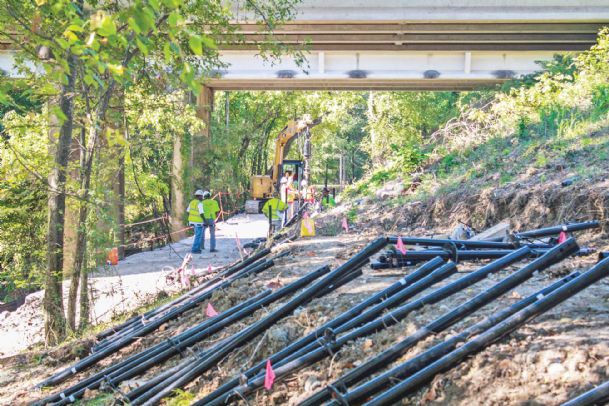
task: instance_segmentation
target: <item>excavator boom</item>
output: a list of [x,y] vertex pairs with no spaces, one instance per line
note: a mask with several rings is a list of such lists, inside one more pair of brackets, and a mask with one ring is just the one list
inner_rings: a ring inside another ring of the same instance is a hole
[[281,170],[280,170],[294,140],[302,133],[308,130],[321,122],[321,117],[312,121],[310,116],[306,115],[302,119],[296,120],[290,120],[284,128],[279,133],[276,139],[274,159],[273,164],[267,175],[254,175],[251,179],[251,198],[255,200],[246,201],[246,212],[257,212],[257,208],[260,202],[270,197],[278,186],[279,179]]

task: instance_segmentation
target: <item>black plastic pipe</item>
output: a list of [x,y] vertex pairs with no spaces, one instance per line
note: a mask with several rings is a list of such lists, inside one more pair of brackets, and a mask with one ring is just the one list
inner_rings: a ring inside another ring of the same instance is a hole
[[[137,315],[132,317],[120,325],[111,327],[103,331],[96,336],[99,341],[118,332],[123,329],[139,321],[145,320],[166,310],[185,300],[189,299],[194,294],[203,289],[209,281],[207,281],[197,286],[170,302],[148,311],[141,315]],[[217,274],[225,277],[234,273],[246,267],[265,256],[269,254],[271,250],[266,248],[256,252],[233,265],[232,265]]]
[[[437,257],[427,262],[413,272],[386,288],[372,295],[323,325],[314,331],[270,356],[270,360],[273,365],[278,361],[294,353],[314,341],[323,336],[325,331],[335,328],[354,318],[367,308],[383,301],[394,294],[420,280],[436,269],[444,264],[444,259]],[[254,376],[263,369],[267,360],[264,360],[222,385],[202,399],[194,403],[193,406],[202,406],[207,404],[212,400],[222,396],[235,387],[239,385],[241,377],[244,376],[249,379]]]
[[[348,342],[374,333],[397,323],[413,311],[417,310],[427,305],[435,303],[485,278],[491,273],[496,272],[515,262],[522,260],[530,254],[531,248],[523,247],[499,259],[425,296],[401,306],[390,312],[348,333],[333,341],[326,341],[323,346],[317,348],[301,356],[301,350],[280,362],[275,367],[276,378],[280,378],[290,373],[310,365],[337,351]],[[244,396],[262,386],[264,379],[264,373],[261,373],[246,383],[234,389],[232,393],[217,399],[207,404],[217,406],[223,404],[232,399],[231,395],[239,393],[239,396]],[[337,334],[342,329],[342,325],[336,330]],[[445,265],[433,272],[441,270]],[[364,312],[359,317],[363,316],[368,312]]]
[[[329,333],[335,336],[343,333],[369,322],[380,315],[386,310],[397,306],[427,289],[437,283],[444,280],[457,272],[456,264],[452,262],[448,262],[414,283],[397,292],[383,301],[375,305],[358,315],[338,326],[330,331],[324,331],[324,337],[327,337]],[[313,351],[321,345],[318,341],[313,341],[306,346],[290,354],[286,357],[276,364],[276,366],[282,365]]]
[[197,286],[178,298],[164,305],[160,306],[145,313],[143,315],[132,318],[130,322],[126,323],[119,328],[116,328],[115,332],[96,344],[91,349],[92,353],[99,352],[110,345],[122,336],[127,336],[131,334],[137,329],[159,317],[163,314],[191,299],[198,296],[218,283],[233,275],[237,274],[237,272],[244,272],[249,268],[254,267],[264,262],[264,260],[257,261],[270,253],[270,249],[264,249],[227,268],[216,275],[212,278]]
[[[155,404],[170,393],[175,389],[182,386],[217,363],[233,350],[244,344],[290,313],[301,305],[315,297],[319,290],[324,285],[318,286],[316,290],[312,291],[309,287],[288,302],[264,318],[236,334],[227,342],[217,348],[211,349],[206,351],[205,357],[200,356],[196,358],[184,368],[137,397],[133,399],[133,392],[126,395],[131,401],[131,405],[148,404]],[[327,277],[317,282],[325,281]]]
[[[579,272],[575,272],[549,286],[521,300],[514,304],[496,312],[467,328],[457,335],[453,336],[410,359],[360,385],[344,394],[336,392],[335,396],[342,401],[358,403],[381,390],[397,379],[402,379],[413,374],[452,351],[461,343],[465,342],[468,338],[485,331],[553,291],[580,275]],[[336,405],[335,399],[328,405]]]
[[[440,333],[517,286],[529,279],[533,274],[561,261],[579,250],[574,238],[571,238],[548,252],[543,256],[528,264],[491,287],[421,328],[408,337],[371,360],[359,366],[330,385],[336,388],[342,388],[350,386],[394,361],[419,342],[433,334]],[[372,393],[373,387],[377,390],[388,383],[391,375],[387,374],[387,379],[374,379],[375,386],[367,385],[363,393]],[[356,400],[358,395],[350,395],[345,399],[349,402]],[[324,392],[327,396],[330,392],[328,387]]]
[[242,302],[232,307],[221,313],[216,317],[208,319],[201,323],[171,338],[130,356],[122,361],[112,364],[95,374],[58,393],[54,394],[35,403],[35,405],[40,405],[64,400],[60,404],[72,403],[83,394],[86,389],[96,389],[106,380],[118,371],[125,371],[168,348],[176,345],[197,332],[209,327],[218,322],[226,319],[246,307],[271,294],[271,289],[266,289],[253,297]]
[[467,357],[475,354],[494,342],[509,334],[537,316],[545,312],[605,277],[609,276],[609,259],[605,259],[597,264],[587,271],[503,321],[492,327],[453,351],[386,391],[366,404],[366,406],[377,406],[388,405],[400,399],[429,382],[438,374],[451,369],[460,363]]
[[237,334],[226,344],[219,348],[214,349],[213,353],[203,359],[197,360],[196,364],[183,370],[152,388],[147,392],[134,399],[127,394],[132,404],[154,404],[169,394],[175,389],[181,387],[216,364],[234,349],[244,344],[281,319],[291,313],[298,307],[314,298],[318,291],[339,279],[344,275],[354,271],[357,267],[362,265],[367,258],[381,250],[387,244],[387,239],[383,237],[376,239],[350,259],[320,280],[298,294],[288,302],[267,316]]
[[594,220],[594,221],[583,222],[577,223],[572,223],[544,228],[527,231],[522,232],[513,234],[515,237],[520,239],[527,238],[538,238],[552,236],[557,236],[561,231],[568,232],[572,232],[579,231],[601,227],[599,221]]
[[62,398],[66,396],[78,397],[83,395],[85,389],[95,389],[104,381],[111,385],[115,385],[140,373],[178,353],[182,350],[204,339],[239,320],[249,316],[259,309],[283,297],[288,295],[305,286],[329,271],[326,267],[316,270],[274,292],[266,292],[233,307],[226,312],[205,321],[172,338],[171,341],[165,341],[154,346],[117,364],[111,366],[83,381],[45,401],[52,401],[58,397]]
[[607,381],[598,386],[591,390],[582,394],[577,397],[570,400],[562,404],[561,406],[588,406],[599,405],[607,403],[609,396],[609,381]]
[[[438,247],[451,246],[457,249],[462,250],[487,249],[488,250],[513,250],[522,246],[522,244],[510,242],[500,242],[477,240],[463,240],[441,239],[410,237],[401,237],[402,241],[405,245],[431,247]],[[542,244],[526,244],[531,248],[548,248],[552,245],[540,243]],[[393,244],[397,244],[398,237],[388,237],[388,243]]]
[[[39,387],[56,385],[67,379],[71,376],[86,369],[134,341],[139,338],[155,330],[162,324],[172,319],[177,317],[186,311],[194,308],[212,295],[214,291],[227,287],[237,279],[235,278],[222,282],[218,282],[215,286],[204,293],[162,315],[137,329],[132,333],[126,336],[122,336],[109,346],[84,358],[68,368],[50,377],[37,385]],[[244,269],[237,277],[242,277],[258,273],[273,266],[273,261],[269,260],[258,265]]]
[[247,307],[240,312],[231,317],[221,321],[207,329],[192,336],[177,344],[176,348],[170,348],[164,352],[136,366],[130,370],[120,375],[113,374],[113,377],[109,380],[111,385],[116,385],[123,381],[139,374],[177,354],[180,350],[190,346],[214,334],[223,328],[234,323],[238,320],[250,315],[261,308],[304,287],[309,284],[314,280],[330,271],[327,267],[322,267],[314,271],[276,291],[267,297]]

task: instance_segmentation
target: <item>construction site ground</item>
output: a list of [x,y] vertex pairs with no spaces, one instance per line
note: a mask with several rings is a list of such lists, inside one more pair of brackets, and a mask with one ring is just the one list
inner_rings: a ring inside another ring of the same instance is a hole
[[[607,326],[609,309],[609,281],[603,280],[545,314],[446,373],[437,376],[433,383],[405,400],[405,404],[451,405],[557,405],[609,378],[609,330]],[[403,233],[412,236],[428,236],[448,233],[455,224],[446,223],[443,227],[411,227],[395,222],[391,230],[378,219],[361,216],[368,220],[353,224],[349,232],[339,231],[345,209],[338,208],[317,218],[318,237],[298,239],[277,245],[275,251],[289,250],[289,255],[276,261],[276,266],[214,294],[211,301],[219,312],[252,296],[268,286],[283,285],[323,265],[338,266],[379,235]],[[366,266],[363,275],[327,296],[314,300],[227,357],[214,368],[186,387],[187,399],[198,399],[241,371],[265,358],[412,270],[408,268],[375,271]],[[512,266],[435,305],[427,306],[394,326],[348,345],[331,357],[275,383],[271,391],[260,390],[246,399],[250,405],[294,404],[424,325],[505,277],[518,266]],[[53,350],[26,352],[0,360],[0,404],[24,404],[68,386],[110,364],[185,330],[206,318],[205,303],[118,352],[87,371],[77,375],[60,386],[43,391],[31,390],[36,383],[71,364],[87,351],[93,341],[84,339]],[[445,332],[421,342],[400,359],[406,359],[499,308],[509,305],[575,270],[585,270],[597,261],[595,255],[569,259],[543,272]],[[259,311],[198,345],[199,350],[242,329],[281,304],[286,300]],[[117,391],[125,392],[178,362],[180,357],[176,356],[136,379],[123,383]],[[578,234],[579,245],[607,249],[607,238],[598,230]],[[103,395],[98,391],[88,391],[86,401],[108,404],[121,395]],[[484,263],[459,264],[459,273],[434,287],[443,286]],[[546,225],[536,222],[530,228]]]
[[[106,266],[101,268],[89,279],[91,303],[91,317],[94,324],[106,323],[137,308],[177,292],[183,288],[181,279],[177,277],[176,270],[181,266],[182,258],[191,250],[192,236],[155,250],[139,253],[128,257],[116,266]],[[243,245],[257,238],[266,237],[267,223],[264,215],[239,215],[217,225],[216,235],[218,253],[209,253],[209,234],[206,233],[206,249],[200,254],[193,255],[192,267],[197,274],[205,273],[209,268],[216,269],[240,259],[236,236]],[[24,304],[15,311],[0,313],[0,357],[10,356],[42,343],[44,339],[43,333],[44,323],[42,309],[43,290],[27,296]],[[69,280],[64,280],[64,300],[66,304],[69,288]]]

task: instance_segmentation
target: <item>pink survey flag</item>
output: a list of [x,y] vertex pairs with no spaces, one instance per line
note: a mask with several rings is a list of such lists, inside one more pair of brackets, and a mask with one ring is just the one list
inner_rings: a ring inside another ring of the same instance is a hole
[[272,387],[276,376],[272,368],[271,362],[269,358],[266,363],[266,370],[265,375],[264,386],[266,390],[270,390]]
[[345,232],[349,232],[349,227],[348,222],[346,217],[343,217],[342,224],[342,226],[345,231]]
[[565,231],[562,231],[559,233],[558,242],[560,244],[567,240],[567,235]]
[[401,252],[402,255],[405,255],[407,251],[400,235],[397,240],[397,244],[396,246],[397,250]]
[[210,263],[208,266],[207,272],[210,273],[212,273],[212,271],[213,273],[212,268]]
[[207,306],[206,312],[206,316],[209,317],[214,317],[218,315],[218,313],[214,308],[210,301]]

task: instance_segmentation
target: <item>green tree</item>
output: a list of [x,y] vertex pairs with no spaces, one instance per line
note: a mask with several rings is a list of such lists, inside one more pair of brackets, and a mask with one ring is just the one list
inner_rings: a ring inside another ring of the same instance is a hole
[[[87,227],[92,168],[101,137],[109,127],[108,109],[112,99],[119,97],[135,83],[152,79],[165,82],[166,86],[184,84],[188,89],[199,90],[203,74],[219,66],[217,39],[231,38],[233,31],[230,21],[233,17],[230,10],[219,1],[141,0],[113,3],[79,0],[38,0],[26,3],[16,0],[0,0],[0,35],[10,38],[19,50],[20,68],[39,93],[48,95],[52,105],[50,129],[55,161],[49,176],[48,266],[45,285],[46,340],[50,343],[58,342],[65,334],[61,282],[62,274],[66,174],[74,122],[79,134],[80,163],[78,196],[79,206],[77,241],[72,286],[77,287],[86,254]],[[243,7],[258,21],[262,21],[271,29],[278,21],[292,16],[294,2],[289,0],[271,2],[248,0]],[[267,40],[262,48],[270,50],[271,56],[281,52],[281,46]],[[68,316],[70,324],[74,328],[73,305]],[[78,108],[78,122],[74,121],[74,108]],[[71,288],[70,301],[75,300],[75,289]],[[86,295],[84,301],[81,312],[86,311]],[[86,312],[80,318],[88,319]]]

